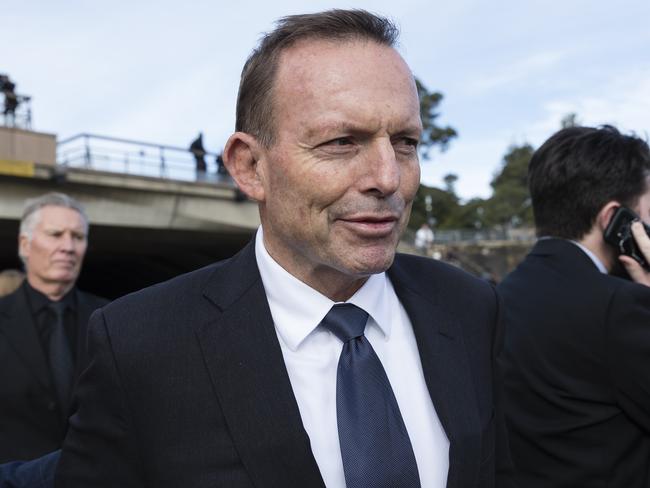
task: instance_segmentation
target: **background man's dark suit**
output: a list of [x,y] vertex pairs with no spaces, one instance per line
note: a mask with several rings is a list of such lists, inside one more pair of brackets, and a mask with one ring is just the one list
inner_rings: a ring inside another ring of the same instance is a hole
[[506,331],[503,359],[506,393],[506,411],[512,455],[516,468],[523,468],[524,473],[519,475],[520,487],[588,487],[633,488],[650,487],[650,289],[638,284],[601,273],[587,255],[571,242],[559,239],[540,240],[523,263],[498,286],[503,299]]
[[[90,365],[81,378],[76,392],[81,409],[72,417],[57,474],[57,487],[226,487],[319,487],[324,486],[292,391],[254,255],[254,247],[250,245],[232,259],[123,298],[96,313],[91,319],[89,335]],[[496,426],[493,357],[498,345],[499,309],[494,291],[488,285],[451,267],[421,258],[398,256],[388,274],[413,324],[426,381],[436,409],[450,440],[449,488],[494,487],[495,460],[504,460],[503,429]],[[476,301],[467,304],[467,295]]]
[[[24,288],[20,287],[16,292],[0,299],[0,386],[0,463],[9,461],[33,459],[60,448],[66,431],[65,415],[61,412],[57,403],[46,359],[31,314]],[[75,290],[77,307],[77,344],[78,358],[75,367],[75,379],[87,362],[86,345],[87,322],[92,312],[108,302],[104,299]]]

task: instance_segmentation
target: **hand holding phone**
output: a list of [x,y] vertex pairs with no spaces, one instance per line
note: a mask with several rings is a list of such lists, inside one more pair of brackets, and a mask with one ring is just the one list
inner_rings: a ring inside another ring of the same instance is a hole
[[[629,208],[621,206],[617,209],[604,232],[604,240],[616,248],[621,255],[630,257],[645,269],[650,271],[650,254],[646,255],[640,247],[638,241],[635,237],[632,231],[632,223],[640,220],[639,216]],[[641,222],[643,228],[648,236],[650,236],[650,226],[646,225]]]
[[626,207],[619,207],[604,232],[605,241],[617,248],[619,252],[619,259],[634,282],[650,287],[650,269],[648,263],[650,259],[650,227],[642,222],[636,213]]

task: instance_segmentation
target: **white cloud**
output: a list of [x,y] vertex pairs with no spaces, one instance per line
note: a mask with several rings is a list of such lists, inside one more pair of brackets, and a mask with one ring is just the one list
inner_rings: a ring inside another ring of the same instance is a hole
[[547,73],[569,56],[569,51],[541,51],[518,60],[513,63],[506,66],[502,65],[498,65],[496,71],[487,75],[472,79],[468,84],[467,88],[467,92],[472,95],[481,95],[493,90],[502,88],[514,83],[526,80],[535,76],[539,73]]
[[606,124],[613,125],[624,131],[633,131],[641,135],[650,134],[650,124],[648,118],[650,111],[650,66],[621,73],[614,73],[599,87],[595,88],[590,92],[568,94],[564,97],[549,100],[543,104],[543,117],[529,125],[525,130],[531,142],[536,145],[540,144],[553,133],[558,130],[560,121],[567,113],[576,113],[581,124],[592,126]]

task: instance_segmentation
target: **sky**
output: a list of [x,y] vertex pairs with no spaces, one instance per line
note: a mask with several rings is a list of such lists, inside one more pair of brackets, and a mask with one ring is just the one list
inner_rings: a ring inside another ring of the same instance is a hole
[[645,137],[650,133],[650,0],[551,0],[455,0],[347,1],[293,0],[220,2],[214,1],[62,1],[0,0],[0,72],[10,75],[18,93],[32,96],[33,128],[64,139],[82,132],[185,147],[203,130],[206,149],[219,153],[233,129],[236,98],[241,67],[262,33],[273,29],[274,21],[282,16],[334,8],[363,8],[392,18],[401,29],[399,50],[415,74],[430,90],[442,92],[439,123],[452,126],[460,133],[445,153],[432,152],[430,160],[422,162],[422,183],[442,187],[442,178],[451,172],[459,176],[455,189],[462,199],[491,196],[490,182],[510,145],[528,143],[536,147],[560,127],[561,118],[573,111],[582,125],[612,124]]

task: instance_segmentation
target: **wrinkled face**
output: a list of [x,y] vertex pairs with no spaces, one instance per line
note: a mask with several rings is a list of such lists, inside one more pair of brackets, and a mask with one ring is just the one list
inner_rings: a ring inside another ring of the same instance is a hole
[[347,278],[357,280],[385,270],[391,265],[399,238],[408,220],[413,199],[419,184],[419,165],[417,147],[422,128],[417,94],[413,78],[406,64],[394,49],[368,41],[304,41],[284,52],[281,57],[273,92],[276,140],[273,146],[264,150],[257,167],[265,191],[260,206],[266,249],[287,270],[320,291],[331,279]]
[[40,209],[36,224],[33,230],[31,240],[25,235],[21,235],[19,242],[21,255],[25,261],[27,270],[27,279],[34,288],[40,290],[45,286],[52,284],[62,284],[72,286],[78,277],[87,246],[87,228],[84,219],[76,210],[64,207],[54,206],[47,206]]

